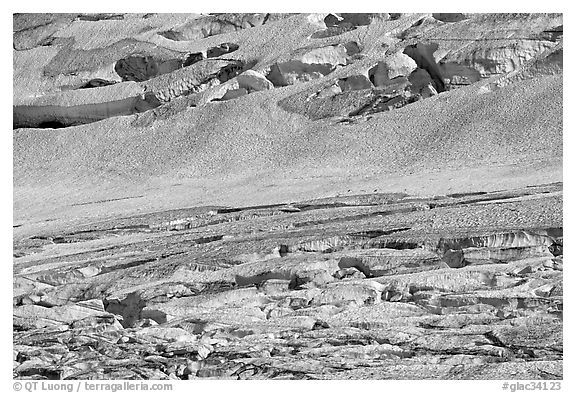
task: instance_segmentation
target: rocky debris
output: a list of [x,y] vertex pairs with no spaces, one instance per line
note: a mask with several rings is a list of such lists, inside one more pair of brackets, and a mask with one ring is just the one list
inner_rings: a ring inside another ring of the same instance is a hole
[[[362,377],[352,370],[405,367],[394,372],[408,375],[413,364],[501,367],[506,364],[515,370],[526,362],[549,362],[549,376],[528,368],[524,372],[533,378],[560,378],[562,357],[562,255],[554,256],[548,246],[562,241],[561,226],[531,226],[524,230],[496,229],[488,211],[468,204],[486,228],[462,237],[455,228],[443,227],[439,234],[415,225],[429,217],[450,217],[460,210],[462,201],[493,198],[487,193],[436,198],[444,203],[442,208],[407,211],[403,204],[412,198],[400,195],[335,198],[284,205],[240,208],[209,208],[165,213],[173,219],[167,222],[149,215],[143,218],[160,224],[146,226],[140,221],[108,223],[109,227],[128,227],[162,236],[146,242],[130,245],[131,231],[119,235],[124,248],[57,257],[29,265],[20,261],[15,265],[14,348],[14,371],[18,378],[90,378],[185,379],[322,378],[328,370],[340,377]],[[309,222],[305,228],[283,234],[274,229],[278,220]],[[512,204],[518,209],[534,200],[544,204],[547,198],[529,199],[547,188],[536,188]],[[207,242],[190,240],[214,237],[213,227],[229,235]],[[189,260],[205,261],[207,270],[196,269]],[[173,256],[150,259],[156,249]],[[446,369],[442,375],[452,379],[460,376]],[[128,250],[141,256],[125,260]],[[322,217],[345,218],[325,221]],[[522,196],[523,190],[509,193]]]

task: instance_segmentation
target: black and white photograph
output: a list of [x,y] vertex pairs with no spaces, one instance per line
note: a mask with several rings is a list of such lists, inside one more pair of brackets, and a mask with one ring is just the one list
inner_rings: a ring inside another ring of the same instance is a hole
[[[12,235],[12,379],[6,391],[86,391],[112,389],[97,382],[132,381],[116,391],[143,390],[147,380],[166,392],[183,380],[296,380],[495,381],[487,391],[564,390],[563,287],[563,12],[544,12],[338,12],[338,4],[322,3],[322,12],[200,12],[192,1],[187,12],[147,12],[145,4],[130,12],[84,13],[12,12]],[[373,11],[402,11],[402,4],[373,3]]]

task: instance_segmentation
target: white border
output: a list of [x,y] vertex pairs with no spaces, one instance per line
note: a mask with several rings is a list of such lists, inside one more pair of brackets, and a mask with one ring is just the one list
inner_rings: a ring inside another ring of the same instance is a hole
[[[5,320],[1,328],[6,350],[2,351],[0,373],[2,391],[12,391],[12,367],[11,356],[12,330],[10,321],[12,313],[12,230],[12,127],[9,103],[12,99],[12,67],[8,62],[12,48],[12,12],[177,12],[181,13],[218,12],[423,12],[563,12],[566,28],[564,57],[568,65],[564,90],[564,130],[565,172],[564,237],[569,240],[565,249],[564,296],[565,300],[564,345],[564,379],[561,391],[575,391],[574,376],[574,340],[570,333],[574,325],[574,307],[571,300],[576,299],[573,288],[570,284],[574,278],[574,267],[572,263],[573,216],[574,210],[571,205],[573,193],[572,169],[576,167],[571,149],[574,145],[571,93],[575,91],[571,77],[572,53],[571,49],[573,18],[568,2],[534,1],[496,1],[492,0],[473,2],[451,1],[433,2],[420,0],[400,2],[357,2],[296,0],[281,2],[254,2],[222,0],[213,2],[174,1],[170,3],[155,1],[121,2],[117,0],[100,0],[93,2],[63,1],[55,2],[33,1],[3,3],[2,39],[5,56],[3,74],[8,87],[3,93],[4,129],[1,142],[1,163],[3,184],[2,203],[2,224],[1,248],[5,272],[2,284],[2,309]],[[267,391],[271,389],[291,390],[296,389],[345,390],[364,387],[377,392],[397,391],[456,392],[502,392],[500,381],[424,381],[325,381],[321,382],[259,381],[244,383],[233,381],[175,381],[175,392],[185,392],[209,389],[230,389],[236,391]]]

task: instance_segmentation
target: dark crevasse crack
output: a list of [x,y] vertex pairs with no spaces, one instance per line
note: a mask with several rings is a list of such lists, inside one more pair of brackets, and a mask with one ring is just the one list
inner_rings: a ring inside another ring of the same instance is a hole
[[541,33],[537,34],[535,38],[537,39],[541,39],[553,42],[556,42],[560,40],[563,36],[563,25],[561,25],[556,27],[542,31]]
[[201,61],[208,58],[214,58],[219,57],[223,55],[231,53],[239,49],[239,45],[232,43],[223,43],[219,45],[208,49],[204,52],[192,53],[187,56],[182,65],[184,67],[186,67]]
[[464,237],[442,238],[439,240],[437,250],[459,250],[473,247],[477,248],[486,247],[521,247],[544,246],[549,246],[557,243],[555,239],[547,234],[534,233],[539,231],[515,231],[511,232],[504,232],[485,235]]
[[93,204],[103,203],[116,201],[130,199],[135,199],[144,197],[144,195],[140,195],[138,196],[130,196],[126,197],[114,198],[100,200],[88,202],[78,203],[73,204],[70,206],[79,206]]
[[308,63],[298,60],[292,60],[282,63],[276,63],[270,67],[270,71],[265,77],[272,82],[275,87],[282,87],[294,84],[298,82],[302,82],[328,75],[335,69],[334,65],[327,63],[322,64]]
[[216,241],[222,240],[223,236],[224,235],[215,235],[213,236],[202,237],[200,238],[194,239],[194,242],[197,244],[204,244]]
[[436,19],[443,22],[453,23],[462,21],[468,19],[464,14],[460,13],[433,13],[432,16]]
[[[266,77],[275,87],[282,87],[299,83],[304,83],[314,79],[318,79],[331,73],[339,67],[348,65],[361,51],[357,42],[353,41],[349,42],[314,48],[307,48],[301,52],[298,56],[287,61],[277,62],[271,65]],[[339,81],[343,90],[352,88],[357,89],[358,81],[361,77],[353,76],[348,78],[344,78]]]
[[465,193],[458,193],[448,194],[445,196],[452,198],[458,198],[470,196],[476,196],[489,194],[486,192],[467,192]]
[[[466,58],[454,61],[449,59],[435,61],[434,53],[439,49],[439,42],[419,42],[406,46],[402,53],[411,57],[418,67],[408,74],[397,76],[391,79],[387,78],[388,67],[385,61],[381,61],[368,71],[368,78],[364,75],[352,75],[333,81],[316,91],[304,91],[278,101],[279,106],[288,111],[305,115],[313,120],[339,116],[344,117],[338,121],[344,123],[352,122],[358,117],[369,119],[371,114],[398,109],[449,90],[468,86],[495,75],[500,75],[504,77],[512,72],[519,72],[524,64],[528,65],[536,59],[542,58],[547,52],[554,41],[553,35],[548,37],[545,32],[542,38],[532,38],[531,41],[541,41],[532,46],[526,56],[518,54],[515,46],[508,44],[487,52],[480,58],[474,54],[466,54]],[[546,71],[551,74],[558,73],[561,68],[561,52],[556,51],[554,59],[547,61],[555,65]],[[442,15],[447,20],[455,20],[455,15]],[[303,65],[299,65],[299,72],[306,74]],[[319,75],[328,75],[327,69],[323,72],[317,70]],[[285,85],[283,81],[279,80],[274,84]],[[501,60],[513,56],[511,60]],[[290,67],[294,68],[295,64],[290,63]],[[561,27],[557,32],[561,34]],[[521,39],[522,42],[530,40]]]
[[416,206],[409,206],[409,207],[393,209],[385,211],[379,211],[367,213],[346,216],[344,217],[332,218],[293,223],[295,224],[292,225],[296,228],[326,224],[330,223],[349,222],[362,220],[367,218],[376,217],[383,217],[392,215],[409,213],[418,211],[427,210],[427,205],[418,205]]
[[430,202],[430,207],[433,208],[447,206],[453,206],[473,204],[483,202],[495,201],[493,202],[504,201],[510,199],[514,199],[534,195],[542,195],[560,191],[559,189],[546,189],[535,192],[530,190],[526,190],[509,192],[494,192],[490,193],[486,192],[479,192],[455,194],[446,195],[453,199],[467,198],[463,200],[456,200],[445,199],[438,201]]
[[73,232],[56,235],[36,235],[29,238],[31,240],[40,240],[46,243],[62,244],[71,243],[75,243],[99,239],[109,236],[127,235],[135,233],[150,232],[150,229],[148,225],[127,225],[123,226],[116,226],[104,229],[93,229],[81,230]]
[[[222,64],[213,66],[213,73],[202,75],[201,71],[195,81],[177,84],[177,89],[173,88],[174,83],[169,80],[161,79],[162,75],[172,73],[183,68],[181,59],[173,59],[164,61],[151,56],[135,55],[119,60],[114,68],[124,81],[135,81],[145,83],[145,93],[127,98],[90,104],[84,104],[67,106],[53,105],[17,105],[13,107],[13,128],[60,128],[85,124],[119,116],[127,116],[144,113],[153,110],[178,97],[200,92],[212,85],[223,83],[235,77],[250,68],[254,64],[235,60],[219,59]],[[140,120],[146,125],[154,121],[155,115],[151,118]],[[108,82],[104,81],[101,88],[105,89]],[[101,84],[96,80],[95,84]]]
[[[313,120],[336,116],[355,117],[368,115],[400,108],[410,104],[443,92],[447,90],[440,65],[434,60],[433,53],[437,50],[439,45],[435,43],[426,44],[419,43],[406,46],[403,53],[412,58],[417,64],[417,68],[410,73],[406,72],[391,79],[388,76],[389,66],[382,60],[368,70],[368,75],[352,75],[322,88],[312,94],[308,91],[301,92],[281,100],[277,103],[285,110],[306,115]],[[283,86],[294,82],[287,83],[286,77],[280,78],[283,74],[279,70],[282,65],[277,65],[272,68],[268,77],[274,76],[273,84]],[[286,75],[290,77],[296,72],[304,75],[308,75],[306,71],[310,64],[302,65],[292,62],[286,68]],[[313,70],[319,75],[326,75],[332,70]],[[453,72],[468,71],[459,68]],[[356,53],[360,49],[356,43]],[[480,79],[473,78],[474,82]]]
[[124,14],[115,14],[99,13],[97,14],[84,14],[80,15],[77,19],[81,21],[90,21],[95,22],[105,20],[124,20]]
[[[166,253],[165,253],[152,257],[144,259],[134,261],[123,264],[119,264],[107,267],[102,267],[99,274],[102,274],[121,269],[127,269],[133,267],[140,266],[152,262],[158,261],[176,256],[188,254],[188,250]],[[215,236],[210,236],[198,238],[191,241],[195,244],[200,245],[220,240],[223,238],[223,235],[217,235]],[[217,268],[213,263],[203,263],[208,267]]]
[[79,89],[94,88],[112,85],[118,83],[115,81],[111,81],[103,79],[97,78],[96,79],[92,79],[80,86]]
[[41,240],[56,244],[61,244],[74,243],[82,241],[97,239],[98,237],[97,235],[89,237],[75,238],[74,235],[70,236],[71,235],[65,235],[63,236],[33,236],[29,238],[32,240]]
[[[48,120],[50,121],[45,121],[38,124],[36,128],[47,129],[58,129],[67,127],[67,125],[59,121],[53,120]],[[19,125],[15,125],[12,127],[16,128],[20,128],[20,126]]]
[[442,73],[439,66],[434,59],[433,53],[438,49],[438,44],[434,43],[428,44],[419,43],[417,44],[410,45],[405,48],[403,53],[411,57],[416,63],[418,67],[426,71],[432,79],[435,88],[438,93],[445,91],[446,87],[443,80]]
[[[461,192],[444,197],[385,197],[372,195],[334,197],[296,203],[234,208],[215,206],[163,211],[83,224],[79,229],[51,235],[72,238],[124,231],[150,231],[150,238],[104,252],[92,251],[72,256],[64,255],[15,264],[16,270],[28,266],[41,273],[16,275],[15,283],[22,292],[13,302],[21,314],[58,313],[58,317],[76,312],[78,307],[114,314],[91,316],[68,324],[37,328],[33,324],[45,324],[45,318],[16,318],[14,322],[15,375],[37,377],[58,371],[65,380],[98,376],[121,379],[268,378],[284,379],[373,376],[395,378],[399,369],[418,379],[424,369],[429,377],[467,378],[496,377],[519,371],[522,377],[559,378],[562,372],[562,300],[561,271],[554,268],[563,258],[534,258],[535,252],[545,255],[549,241],[558,241],[564,235],[558,216],[529,222],[494,221],[490,206],[457,205],[460,201],[522,193],[525,189],[486,194]],[[448,268],[436,246],[441,243],[459,248],[464,259],[519,260],[507,265],[472,266],[460,270]],[[220,225],[181,233],[151,233],[155,224],[180,221],[216,223]],[[562,203],[556,198],[517,199],[515,208],[543,206]],[[106,263],[112,276],[66,277],[70,269],[91,273]],[[280,232],[276,228],[299,221],[319,222],[318,227]],[[453,224],[461,216],[473,215],[478,221],[471,228]],[[365,217],[365,222],[354,220],[333,225],[329,218],[341,219],[346,214]],[[399,214],[376,219],[371,214],[395,214],[411,208],[422,209],[416,214]],[[100,374],[79,367],[86,359],[104,371]],[[36,283],[41,280],[60,286],[46,289]],[[429,211],[429,203],[446,202],[445,206]],[[34,242],[46,242],[48,232],[43,234]],[[534,195],[551,188],[530,189]],[[72,304],[81,300],[90,301],[87,305]],[[469,241],[480,247],[466,247]],[[119,243],[135,240],[118,238]]]
[[411,227],[402,227],[400,228],[395,228],[387,230],[383,230],[379,229],[375,230],[369,230],[360,232],[350,233],[347,235],[354,236],[363,237],[374,238],[395,233],[406,231],[411,229]]
[[164,59],[149,55],[148,56],[140,55],[132,55],[127,57],[119,59],[116,63],[114,67],[115,72],[121,77],[123,81],[132,81],[141,82],[158,76],[164,74],[170,73],[179,69],[182,68],[184,60],[179,58],[173,59]]
[[143,265],[152,262],[165,258],[163,255],[159,257],[155,257],[144,259],[134,261],[122,264],[119,264],[111,266],[106,266],[101,268],[99,275],[105,274],[111,272],[130,268]]
[[114,314],[120,315],[124,318],[120,322],[124,328],[132,327],[141,317],[142,310],[147,306],[147,301],[143,300],[138,292],[129,293],[124,299],[118,299],[114,298],[110,299],[105,298],[103,301],[104,307],[107,312]]
[[13,128],[59,128],[72,126],[86,124],[118,116],[126,116],[147,111],[161,105],[158,99],[152,94],[147,94],[142,96],[138,96],[127,98],[121,100],[98,103],[94,104],[85,104],[69,106],[48,105],[44,106],[28,105],[13,106]]
[[[40,104],[14,105],[13,110],[13,128],[40,128],[53,129],[86,124],[113,117],[140,114],[152,110],[173,99],[202,91],[215,84],[221,84],[235,77],[253,66],[253,62],[221,59],[221,56],[238,50],[238,44],[226,42],[207,49],[206,53],[183,53],[155,47],[151,44],[125,38],[108,47],[85,51],[72,49],[71,45],[62,48],[55,60],[44,68],[44,76],[75,75],[82,71],[90,71],[108,65],[101,62],[114,61],[114,69],[122,81],[142,82],[143,92],[131,97],[115,99],[105,99],[101,102],[73,105],[77,102],[82,102],[81,97],[73,95],[72,105],[52,105]],[[105,88],[117,84],[117,81],[94,78],[73,86],[64,86],[60,94],[68,94],[67,90],[91,90],[91,101],[100,94],[111,92]],[[200,62],[209,60],[216,63],[199,65],[191,80],[184,69]],[[96,60],[89,66],[83,63],[78,64],[80,58],[84,58],[90,52]]]

